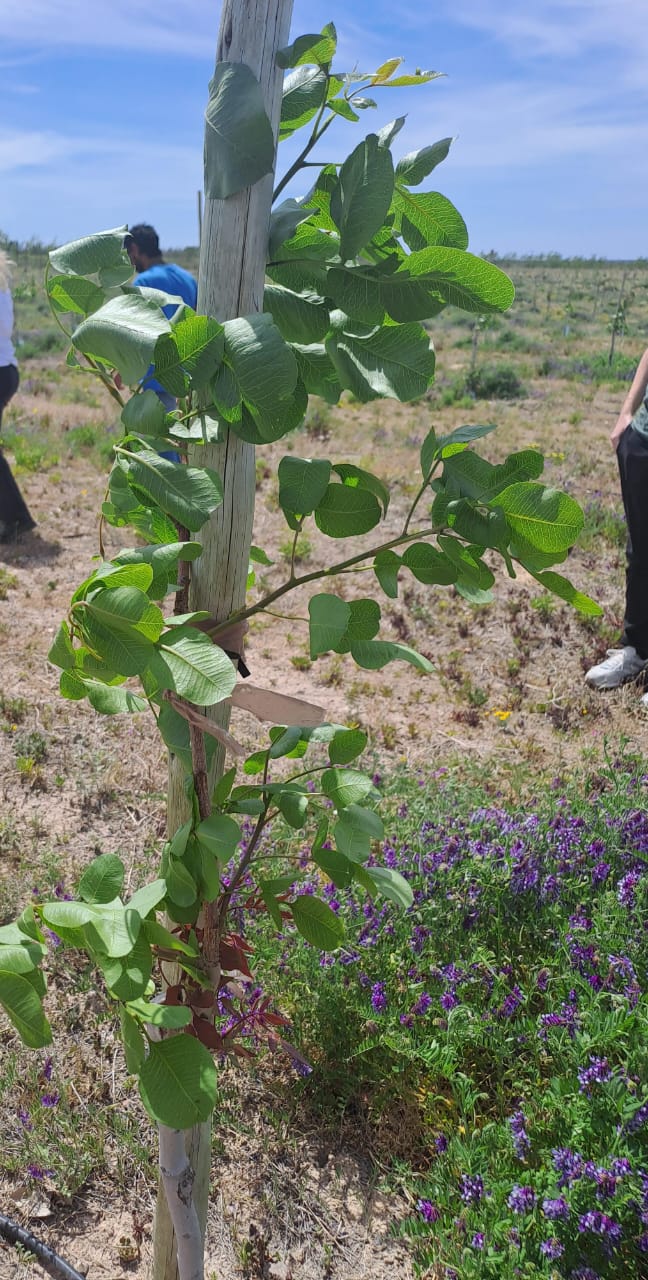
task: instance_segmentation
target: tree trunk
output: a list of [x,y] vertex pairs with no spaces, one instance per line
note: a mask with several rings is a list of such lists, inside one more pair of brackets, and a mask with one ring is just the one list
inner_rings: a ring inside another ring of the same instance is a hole
[[[223,201],[205,198],[200,259],[198,311],[223,321],[262,310],[267,243],[274,174],[270,174],[253,186]],[[229,432],[223,443],[190,450],[190,461],[212,468],[222,477],[225,500],[202,531],[203,554],[192,566],[189,608],[205,610],[220,621],[244,605],[255,500],[255,449]],[[293,0],[223,0],[216,61],[245,62],[260,82],[268,115],[277,137],[282,91],[282,73],[275,65],[276,50],[288,43]],[[193,1195],[204,1236],[209,1194],[211,1126],[208,1122],[186,1133],[187,1148],[195,1174]],[[155,1226],[153,1280],[179,1280],[176,1241],[164,1193],[159,1189]],[[188,807],[182,771],[173,757],[169,766],[168,829],[171,834],[188,818]],[[206,709],[207,716],[226,725],[230,711],[219,706]],[[214,778],[223,771],[223,754],[218,748]]]

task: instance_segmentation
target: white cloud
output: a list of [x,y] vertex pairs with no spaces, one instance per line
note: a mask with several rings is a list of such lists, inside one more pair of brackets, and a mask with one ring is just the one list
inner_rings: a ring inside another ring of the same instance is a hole
[[218,26],[218,6],[202,0],[108,0],[22,0],[19,6],[0,5],[0,41],[6,51],[17,45],[48,49],[64,47],[93,47],[128,50],[142,54],[162,51],[199,57],[214,56]]

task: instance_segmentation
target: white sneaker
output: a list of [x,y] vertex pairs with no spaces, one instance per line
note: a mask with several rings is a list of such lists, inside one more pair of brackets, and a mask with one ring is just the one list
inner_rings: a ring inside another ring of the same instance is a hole
[[647,665],[647,660],[640,657],[633,646],[626,646],[622,648],[608,650],[606,659],[599,664],[592,667],[585,676],[586,682],[592,687],[603,690],[616,688],[639,675]]

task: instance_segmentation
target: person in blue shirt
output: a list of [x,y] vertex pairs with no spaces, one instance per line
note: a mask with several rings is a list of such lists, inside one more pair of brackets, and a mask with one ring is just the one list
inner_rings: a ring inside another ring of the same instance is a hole
[[[197,307],[197,282],[190,273],[175,263],[167,263],[162,256],[157,232],[150,224],[141,223],[130,227],[124,241],[124,246],[131,262],[137,273],[133,282],[137,286],[154,288],[179,297],[193,309]],[[175,408],[176,401],[151,374],[150,369],[143,381],[144,388],[153,390],[169,412]],[[163,309],[168,318],[172,317],[177,308],[177,304],[168,304]],[[161,455],[179,462],[179,455],[174,452],[165,452]]]

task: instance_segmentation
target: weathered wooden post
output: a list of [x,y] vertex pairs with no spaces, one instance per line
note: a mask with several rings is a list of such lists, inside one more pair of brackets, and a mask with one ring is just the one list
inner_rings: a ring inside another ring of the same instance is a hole
[[[200,258],[198,311],[223,321],[262,310],[267,243],[274,174],[270,174],[255,184],[224,200],[205,197]],[[255,500],[255,448],[229,432],[223,442],[194,450],[196,464],[213,468],[223,478],[224,500],[202,532],[203,553],[193,566],[189,601],[191,610],[207,610],[219,621],[244,604]],[[288,43],[293,0],[223,0],[215,62],[246,63],[259,80],[268,116],[277,137],[281,105],[282,73],[276,66],[276,51]],[[209,1121],[187,1132],[187,1151],[194,1176],[193,1195],[204,1238],[209,1192],[211,1125]],[[176,1239],[163,1189],[159,1193],[155,1226],[153,1280],[179,1280]],[[170,762],[167,817],[169,833],[174,833],[189,816],[183,774],[173,757]],[[221,704],[205,712],[223,725],[230,711]],[[216,776],[222,771],[223,755],[216,755]]]

